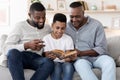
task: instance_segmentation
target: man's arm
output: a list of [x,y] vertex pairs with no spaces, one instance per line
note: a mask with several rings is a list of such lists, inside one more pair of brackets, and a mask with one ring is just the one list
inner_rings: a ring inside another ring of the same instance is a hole
[[99,55],[96,51],[92,50],[88,50],[84,51],[76,50],[79,57],[84,56],[88,56],[95,57]]
[[29,49],[38,51],[42,49],[40,48],[42,48],[46,45],[44,45],[42,40],[38,39],[34,39],[34,40],[24,43],[24,48],[25,50]]

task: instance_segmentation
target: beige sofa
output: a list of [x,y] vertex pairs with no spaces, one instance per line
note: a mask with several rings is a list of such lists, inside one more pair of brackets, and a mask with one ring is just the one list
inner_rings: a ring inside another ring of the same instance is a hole
[[[118,30],[105,30],[108,44],[108,50],[110,54],[115,60],[116,62],[117,60],[117,65],[120,66],[120,57],[119,59],[120,53],[120,31]],[[0,66],[0,80],[12,80],[11,76],[7,67]],[[25,72],[25,78],[26,80],[30,80],[30,78],[33,74],[34,72],[35,71],[31,70],[26,69]],[[117,79],[115,80],[120,80],[120,67],[116,67],[116,75]],[[99,80],[102,80],[100,79],[101,77],[101,71],[97,69],[93,69],[96,75],[98,76]],[[2,45],[3,45],[5,40],[7,36],[4,35],[4,37],[3,35],[0,41],[1,41],[0,45],[1,43],[0,47],[2,47]],[[78,74],[75,72],[73,80],[81,80]]]

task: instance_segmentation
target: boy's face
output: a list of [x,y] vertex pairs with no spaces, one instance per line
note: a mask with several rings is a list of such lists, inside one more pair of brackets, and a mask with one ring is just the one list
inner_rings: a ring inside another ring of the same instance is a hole
[[53,29],[52,36],[56,39],[61,38],[63,34],[65,31],[66,27],[66,23],[64,22],[56,21],[56,22],[52,24],[52,31]]

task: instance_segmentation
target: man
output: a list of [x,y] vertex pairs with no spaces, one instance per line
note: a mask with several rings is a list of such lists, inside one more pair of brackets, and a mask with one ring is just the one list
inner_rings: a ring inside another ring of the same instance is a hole
[[92,68],[97,68],[101,70],[102,72],[101,80],[116,80],[116,70],[114,61],[111,57],[107,55],[107,47],[105,35],[104,30],[102,24],[98,21],[88,16],[84,16],[84,11],[80,2],[74,2],[70,4],[70,21],[67,26],[66,33],[70,35],[73,39],[74,43],[78,53],[78,58],[74,64],[74,66],[76,70],[80,76],[82,80],[98,80],[98,79],[92,70]]
[[30,7],[28,15],[29,15],[30,19],[28,19],[25,21],[18,23],[15,28],[8,37],[8,38],[5,44],[5,49],[8,61],[8,67],[12,76],[13,80],[25,80],[24,75],[24,70],[22,69],[32,69],[36,71],[33,75],[30,80],[46,80],[50,73],[52,73],[54,66],[54,65],[53,61],[47,58],[41,56],[42,52],[42,48],[46,45],[43,45],[43,41],[41,40],[44,36],[50,32],[51,32],[50,27],[46,25],[44,25],[46,16],[45,8],[41,3],[35,2],[37,3],[33,3]]

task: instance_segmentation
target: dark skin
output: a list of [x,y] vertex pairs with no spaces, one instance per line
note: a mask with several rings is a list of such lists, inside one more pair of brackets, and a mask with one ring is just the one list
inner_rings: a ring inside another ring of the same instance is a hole
[[[29,12],[28,14],[30,18],[30,19],[27,20],[28,22],[32,27],[37,27],[38,29],[42,29],[44,27],[45,19],[45,11],[32,11],[34,12]],[[24,48],[27,49],[35,50],[38,51],[42,49],[40,48],[42,48],[46,45],[43,45],[43,41],[39,39],[34,39],[34,40],[24,43]],[[35,23],[35,24],[34,25],[34,23]],[[36,25],[37,25],[38,26],[36,26]]]
[[[86,24],[87,20],[87,19],[84,15],[84,9],[83,11],[82,7],[77,7],[75,8],[71,8],[70,13],[70,20],[72,24],[75,28],[77,30],[85,24]],[[77,49],[76,48],[78,56],[81,56],[79,57],[84,56],[89,56],[94,57],[99,55],[97,52],[91,49],[92,50],[81,51]]]
[[45,11],[32,11],[34,12],[29,12],[28,14],[30,18],[30,19],[27,20],[30,25],[34,27],[38,27],[36,28],[41,29],[45,26],[44,25],[46,19],[45,14],[46,16]]

